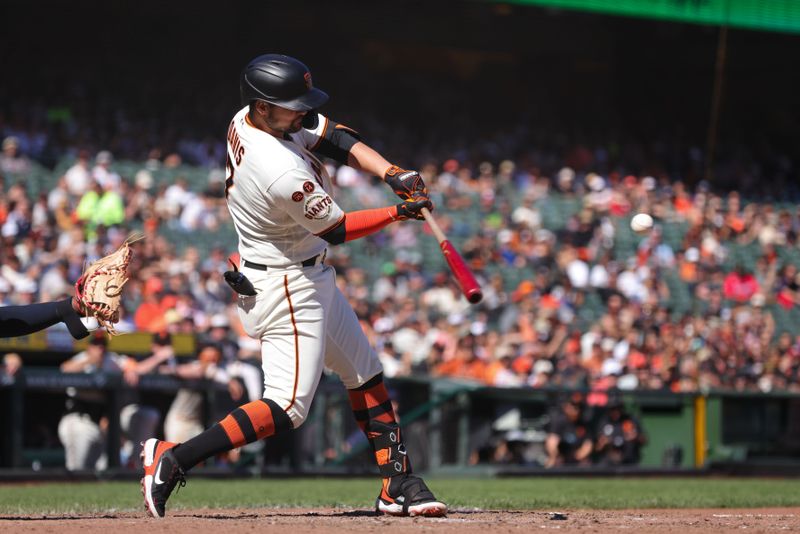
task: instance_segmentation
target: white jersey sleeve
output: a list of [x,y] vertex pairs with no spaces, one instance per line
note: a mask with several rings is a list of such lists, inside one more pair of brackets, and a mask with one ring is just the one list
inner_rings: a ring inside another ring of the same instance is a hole
[[285,173],[271,184],[268,193],[272,204],[287,213],[298,224],[314,235],[320,235],[331,229],[341,222],[344,217],[344,212],[309,172],[302,169],[294,169]]
[[299,138],[303,147],[310,151],[315,150],[321,142],[323,138],[325,130],[329,122],[328,118],[321,114],[317,113],[318,121],[317,127],[312,129],[301,129],[295,137],[296,142]]

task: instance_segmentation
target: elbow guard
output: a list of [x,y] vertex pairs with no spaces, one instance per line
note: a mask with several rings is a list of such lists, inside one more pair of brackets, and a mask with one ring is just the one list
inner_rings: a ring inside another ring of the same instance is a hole
[[342,164],[347,164],[349,152],[354,145],[361,140],[361,136],[354,130],[348,127],[330,120],[328,120],[321,139],[317,146],[312,151],[330,158]]

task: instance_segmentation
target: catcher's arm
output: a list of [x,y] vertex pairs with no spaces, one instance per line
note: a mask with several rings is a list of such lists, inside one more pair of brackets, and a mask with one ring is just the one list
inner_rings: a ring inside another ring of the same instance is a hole
[[12,306],[0,307],[0,337],[14,337],[26,335],[42,330],[62,321],[66,324],[71,335],[77,340],[88,336],[89,332],[80,319],[81,313],[75,309],[75,299],[66,299],[62,301],[40,303],[21,306]]

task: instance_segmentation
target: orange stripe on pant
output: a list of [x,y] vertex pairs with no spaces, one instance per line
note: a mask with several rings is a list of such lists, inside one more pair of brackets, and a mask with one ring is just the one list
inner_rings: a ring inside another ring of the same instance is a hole
[[247,414],[256,433],[256,436],[259,440],[270,436],[275,433],[275,426],[272,413],[268,405],[262,401],[258,400],[247,404],[241,407]]
[[288,275],[284,275],[284,282],[285,294],[289,308],[294,335],[295,355],[295,377],[291,402],[289,404],[283,411],[288,411],[295,404],[299,377],[299,335],[294,314],[294,309],[291,298],[288,282]]

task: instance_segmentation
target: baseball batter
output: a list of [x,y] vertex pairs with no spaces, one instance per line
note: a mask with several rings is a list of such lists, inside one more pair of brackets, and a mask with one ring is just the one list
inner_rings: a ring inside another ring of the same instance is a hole
[[[201,434],[181,444],[152,439],[145,441],[143,491],[147,510],[155,517],[164,517],[166,501],[187,470],[210,456],[302,425],[325,366],[336,372],[346,386],[354,415],[373,446],[383,485],[376,502],[377,511],[394,515],[443,516],[447,509],[413,472],[383,379],[380,362],[359,325],[355,313],[336,286],[334,269],[324,263],[327,247],[372,234],[397,220],[422,219],[421,208],[433,208],[420,174],[394,166],[360,140],[358,133],[319,114],[316,110],[328,100],[328,94],[314,87],[309,69],[301,62],[285,55],[269,54],[257,57],[243,69],[240,84],[243,108],[235,115],[228,128],[226,198],[239,238],[239,257],[236,261],[239,315],[247,334],[261,341],[265,388],[263,398],[242,406]],[[344,213],[332,197],[332,183],[318,157],[323,156],[382,177],[404,202],[392,206]]]

